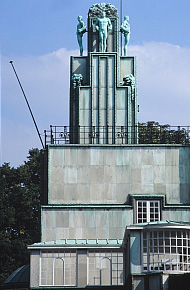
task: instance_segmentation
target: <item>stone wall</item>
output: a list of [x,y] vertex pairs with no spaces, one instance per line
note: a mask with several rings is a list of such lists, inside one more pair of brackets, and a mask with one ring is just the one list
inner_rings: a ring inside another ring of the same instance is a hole
[[64,146],[50,146],[48,150],[48,173],[49,177],[48,190],[48,204],[123,204],[128,202],[128,194],[162,194],[166,195],[166,202],[170,204],[190,204],[190,148],[175,145],[171,146],[163,145],[164,146],[131,145],[125,146],[105,145],[99,146],[87,145],[66,145]]
[[124,234],[125,230],[126,224],[133,224],[133,215],[132,208],[128,207],[118,208],[109,207],[111,208],[89,208],[81,207],[64,207],[62,208],[54,206],[53,207],[47,206],[42,206],[42,212],[41,216],[42,220],[41,222],[42,230],[42,242],[60,239],[103,239],[123,239]]

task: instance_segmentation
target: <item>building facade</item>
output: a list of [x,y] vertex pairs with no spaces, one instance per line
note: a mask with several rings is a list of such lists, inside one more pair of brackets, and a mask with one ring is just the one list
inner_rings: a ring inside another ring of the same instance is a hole
[[[190,272],[190,149],[188,144],[139,144],[137,85],[136,76],[136,61],[134,56],[121,56],[119,38],[120,30],[117,10],[112,4],[93,4],[89,10],[88,17],[88,56],[71,56],[70,97],[70,128],[63,126],[51,128],[50,135],[50,142],[42,152],[41,242],[28,246],[31,254],[30,267],[30,289],[80,288],[98,286],[108,288],[145,290],[152,289],[169,289],[169,280],[171,275],[182,274]],[[107,30],[106,50],[102,51],[102,39],[101,30]]]

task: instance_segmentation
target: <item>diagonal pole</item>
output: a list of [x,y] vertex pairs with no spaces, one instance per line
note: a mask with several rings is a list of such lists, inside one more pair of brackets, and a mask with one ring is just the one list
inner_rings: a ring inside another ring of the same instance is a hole
[[[122,23],[122,0],[120,0],[120,27]],[[121,49],[121,57],[122,55],[122,32],[121,35],[121,47],[120,45]]]
[[20,86],[21,90],[23,94],[29,110],[34,123],[36,129],[41,143],[43,148],[44,149],[45,149],[40,133],[36,122],[34,118],[33,114],[28,101],[23,88],[17,74],[15,69],[13,65],[13,61],[10,61],[10,65],[11,64],[17,79]]

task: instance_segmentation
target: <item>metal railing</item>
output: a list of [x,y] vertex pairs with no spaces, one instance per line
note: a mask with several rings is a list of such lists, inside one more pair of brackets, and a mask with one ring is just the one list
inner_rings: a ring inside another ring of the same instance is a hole
[[140,124],[137,126],[130,127],[120,126],[113,127],[111,126],[98,126],[100,127],[92,126],[89,127],[85,126],[70,127],[68,126],[50,126],[50,130],[45,130],[45,145],[52,144],[106,144],[172,144],[177,144],[190,145],[190,126],[181,126],[159,125],[144,125]]

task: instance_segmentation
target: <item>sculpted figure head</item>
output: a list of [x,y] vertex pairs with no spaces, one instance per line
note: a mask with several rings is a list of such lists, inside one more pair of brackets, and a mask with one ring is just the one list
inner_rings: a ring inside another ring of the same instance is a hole
[[78,21],[81,22],[82,20],[82,16],[78,16]]
[[104,10],[101,15],[102,18],[105,18],[106,16],[106,14]]

